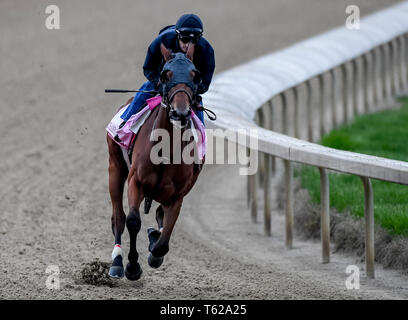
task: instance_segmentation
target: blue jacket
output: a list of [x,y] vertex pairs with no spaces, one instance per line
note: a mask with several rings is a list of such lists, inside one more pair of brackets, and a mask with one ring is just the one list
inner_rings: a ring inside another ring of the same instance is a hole
[[[160,44],[163,43],[167,49],[171,49],[173,53],[182,52],[177,37],[174,26],[170,26],[161,30],[159,35],[150,45],[148,49],[143,67],[144,73],[147,79],[155,84],[157,90],[157,84],[159,80],[160,73],[163,67],[165,62],[160,49]],[[214,50],[207,40],[202,36],[195,46],[193,60],[194,65],[201,73],[202,79],[202,83],[199,85],[197,93],[201,94],[206,92],[211,82],[215,67],[215,61]]]

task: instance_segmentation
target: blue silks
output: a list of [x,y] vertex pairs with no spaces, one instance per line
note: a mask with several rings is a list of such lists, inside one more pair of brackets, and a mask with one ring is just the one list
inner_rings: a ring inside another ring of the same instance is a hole
[[[202,111],[194,111],[197,116],[201,121],[204,125],[205,127],[204,118],[204,112]],[[202,106],[203,105],[201,100],[200,102],[200,106]]]

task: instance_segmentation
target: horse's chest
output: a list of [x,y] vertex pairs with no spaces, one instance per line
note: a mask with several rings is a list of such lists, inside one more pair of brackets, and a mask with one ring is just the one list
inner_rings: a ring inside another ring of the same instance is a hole
[[161,194],[161,195],[172,196],[184,194],[189,187],[193,176],[193,170],[192,166],[178,165],[164,165],[160,167],[152,167],[147,170],[139,170],[144,173],[139,177],[139,181],[143,184],[145,190],[148,190],[156,195]]
[[174,192],[181,191],[191,180],[193,172],[191,168],[187,166],[165,166],[163,173],[161,177],[159,177],[158,186],[160,188],[174,188]]

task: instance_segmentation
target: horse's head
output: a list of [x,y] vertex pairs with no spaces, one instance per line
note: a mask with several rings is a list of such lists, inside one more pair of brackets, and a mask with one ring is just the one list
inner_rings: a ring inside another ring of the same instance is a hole
[[173,54],[161,43],[161,51],[166,62],[160,75],[160,81],[163,87],[163,102],[168,110],[170,121],[174,124],[184,127],[191,118],[192,113],[191,108],[195,101],[196,100],[197,88],[201,80],[200,72],[196,69],[192,61],[194,50],[194,45],[191,44],[186,54],[180,53]]

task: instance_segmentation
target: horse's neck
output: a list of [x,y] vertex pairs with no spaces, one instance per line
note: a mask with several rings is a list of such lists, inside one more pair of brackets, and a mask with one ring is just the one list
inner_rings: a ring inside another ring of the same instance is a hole
[[164,129],[169,131],[172,129],[172,125],[170,121],[168,113],[166,109],[166,108],[161,105],[160,105],[155,109],[158,109],[157,114],[155,118],[154,124],[152,129],[154,130],[157,129]]
[[[157,129],[166,130],[169,135],[170,141],[172,145],[175,143],[181,143],[181,148],[185,148],[183,147],[190,141],[184,141],[182,138],[184,131],[187,127],[179,129],[175,128],[171,122],[168,114],[167,109],[160,105],[160,109],[156,112],[158,112],[155,118],[154,125],[153,123],[152,131]],[[172,141],[175,139],[179,140],[181,141]],[[158,106],[157,109],[159,108]]]

